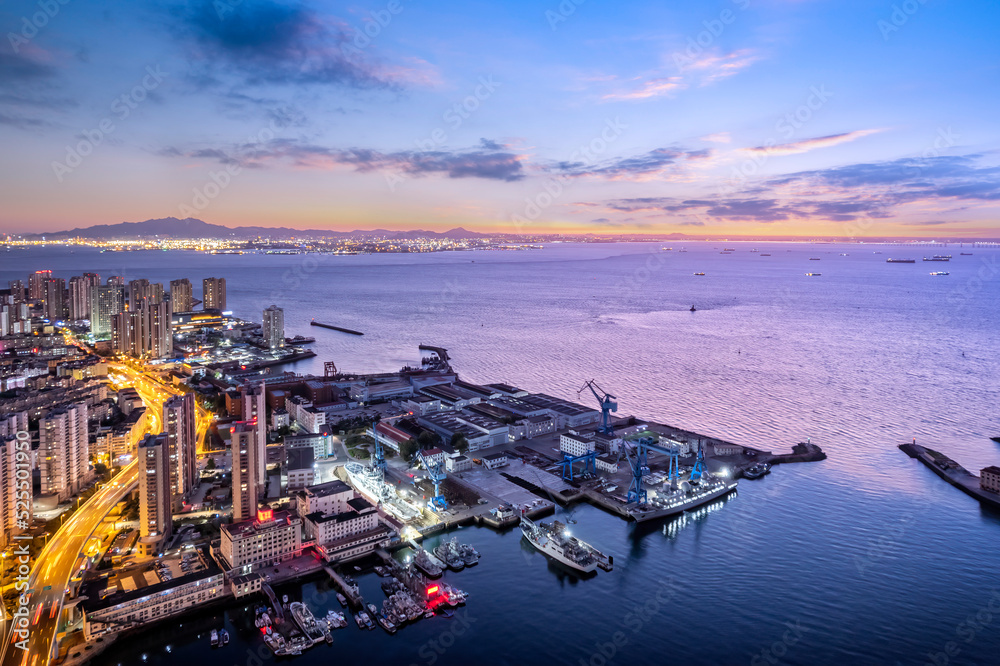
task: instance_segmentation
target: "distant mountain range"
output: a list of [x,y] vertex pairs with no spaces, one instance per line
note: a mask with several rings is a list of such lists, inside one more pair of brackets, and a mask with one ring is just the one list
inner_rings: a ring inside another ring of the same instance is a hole
[[461,239],[486,237],[490,235],[459,228],[438,232],[424,230],[398,231],[379,229],[342,232],[329,230],[304,230],[253,226],[232,228],[208,223],[194,218],[180,219],[169,217],[144,221],[94,226],[50,233],[26,234],[27,238],[65,239],[72,238],[110,239],[173,238],[253,239],[259,236],[274,239],[311,238],[379,237],[392,239],[415,238],[438,238]]

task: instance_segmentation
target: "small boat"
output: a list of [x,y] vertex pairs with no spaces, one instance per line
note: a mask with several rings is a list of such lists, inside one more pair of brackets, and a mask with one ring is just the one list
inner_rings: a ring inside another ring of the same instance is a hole
[[696,276],[703,276],[706,274],[703,272],[697,272],[693,274]]
[[972,256],[973,254],[974,253],[969,253],[961,252],[960,255],[963,256]]
[[819,261],[822,259],[820,258],[811,258],[808,260],[813,261]]
[[807,273],[804,275],[809,276],[821,276],[821,273]]
[[220,646],[223,646],[229,643],[229,635],[227,630],[221,629],[219,632]]
[[347,601],[346,597],[342,594],[337,592],[336,597],[338,601],[341,605],[343,607],[347,607]]
[[387,632],[391,635],[396,633],[397,629],[395,625],[386,615],[382,613],[378,613],[375,617],[379,625]]
[[694,305],[693,304],[690,308],[690,312],[695,312],[697,311]]
[[363,629],[365,628],[365,624],[362,618],[360,613],[354,616],[355,621],[359,629]]
[[361,609],[358,614],[365,627],[369,630],[374,630],[375,626],[373,622],[367,612]]
[[282,596],[282,603],[287,606],[289,602],[289,598],[287,594],[286,594]]
[[378,610],[374,603],[367,603],[367,608],[370,613],[373,617],[377,615],[378,614]]
[[938,271],[934,272],[931,272],[930,275],[933,276],[945,276],[950,275],[950,273],[946,271]]
[[354,570],[357,572],[361,572],[362,571],[361,567],[357,566],[354,566]]
[[769,253],[762,253],[758,256],[764,257],[768,257],[773,256]]
[[911,264],[915,263],[915,259],[906,259],[888,258],[885,263],[904,263]]
[[770,465],[767,463],[755,463],[744,470],[744,477],[751,480],[760,478],[769,473],[770,471]]
[[212,629],[210,634],[211,642],[212,647],[217,647],[219,644],[219,638],[217,630]]

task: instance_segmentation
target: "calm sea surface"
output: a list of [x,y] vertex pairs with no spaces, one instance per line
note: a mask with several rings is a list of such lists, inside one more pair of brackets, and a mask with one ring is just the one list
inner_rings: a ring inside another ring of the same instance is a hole
[[[730,256],[719,243],[674,243],[671,253],[646,244],[552,245],[538,251],[351,256],[216,256],[178,252],[99,253],[93,250],[36,249],[0,253],[0,280],[26,279],[28,271],[46,268],[65,278],[88,271],[161,281],[189,277],[199,297],[201,277],[227,277],[229,309],[255,322],[272,302],[285,308],[286,334],[315,335],[318,357],[292,369],[320,373],[325,359],[354,372],[390,371],[419,360],[418,343],[446,346],[463,378],[479,382],[502,381],[572,399],[588,378],[619,397],[620,414],[635,414],[758,447],[782,451],[808,437],[825,448],[828,461],[780,467],[763,480],[741,482],[738,494],[718,509],[680,523],[637,528],[587,505],[573,509],[574,533],[616,557],[616,571],[577,582],[523,544],[518,533],[466,527],[457,534],[484,553],[480,566],[445,578],[470,593],[469,605],[454,618],[423,620],[392,636],[349,628],[335,632],[335,647],[319,646],[294,660],[296,664],[696,664],[998,664],[1000,657],[1000,605],[1000,513],[988,511],[895,448],[911,438],[947,453],[972,470],[1000,462],[998,395],[1000,391],[1000,281],[996,250],[947,247],[950,263],[923,263],[920,248],[729,242]],[[95,661],[102,664],[258,663],[248,652],[263,646],[249,612],[235,603],[121,641]],[[339,607],[321,579],[277,589],[319,608]],[[229,647],[212,652],[207,631],[224,623],[233,637]],[[358,338],[308,326],[312,318],[366,332]],[[360,578],[365,595],[380,603],[377,577]],[[886,264],[887,257],[916,257],[917,264]]]

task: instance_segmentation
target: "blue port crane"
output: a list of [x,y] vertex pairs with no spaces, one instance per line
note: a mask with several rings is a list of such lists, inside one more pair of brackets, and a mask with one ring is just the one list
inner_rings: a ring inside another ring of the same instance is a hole
[[608,393],[595,384],[595,380],[590,380],[585,383],[583,387],[578,391],[578,395],[589,388],[601,406],[602,416],[599,431],[610,436],[614,434],[614,429],[611,423],[611,418],[610,413],[618,411],[618,405],[616,397]]
[[704,476],[706,471],[704,453],[704,449],[701,441],[699,438],[697,458],[690,475],[690,481],[700,481]]
[[446,472],[442,471],[442,464],[439,462],[434,462],[424,456],[423,451],[419,451],[417,455],[434,486],[434,496],[428,501],[428,505],[433,511],[437,511],[447,508],[447,503],[443,495],[440,490],[440,486],[447,476]]
[[371,429],[372,435],[374,442],[374,451],[372,459],[372,468],[378,471],[380,477],[384,479],[386,464],[383,447],[378,435],[376,428],[377,424],[377,420],[373,418]]
[[556,464],[562,466],[562,478],[565,480],[574,480],[574,464],[582,461],[584,464],[583,473],[590,472],[596,474],[596,463],[597,451],[591,451],[579,456],[572,456],[568,453],[564,453],[564,459]]
[[[627,503],[645,504],[648,499],[648,494],[644,486],[642,477],[649,473],[648,459],[649,451],[654,451],[666,454],[669,458],[668,475],[672,488],[676,488],[679,477],[679,447],[672,444],[668,446],[661,445],[652,437],[642,437],[633,446],[626,442],[624,448],[633,476],[626,498]],[[630,451],[634,447],[634,452]]]

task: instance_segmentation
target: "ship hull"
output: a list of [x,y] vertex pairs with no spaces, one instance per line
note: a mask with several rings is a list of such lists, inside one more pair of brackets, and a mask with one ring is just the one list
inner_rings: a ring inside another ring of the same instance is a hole
[[595,561],[586,566],[582,566],[565,557],[558,549],[552,546],[552,542],[548,540],[540,544],[529,534],[528,530],[522,527],[521,529],[522,535],[535,549],[552,560],[581,573],[591,573],[595,571],[597,567],[597,562]]
[[671,507],[653,508],[643,511],[633,509],[629,511],[629,518],[638,522],[643,522],[673,516],[694,509],[721,497],[726,496],[737,488],[737,482],[729,482],[710,492],[692,497],[689,501]]

